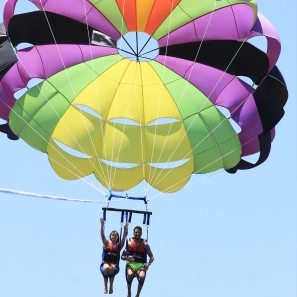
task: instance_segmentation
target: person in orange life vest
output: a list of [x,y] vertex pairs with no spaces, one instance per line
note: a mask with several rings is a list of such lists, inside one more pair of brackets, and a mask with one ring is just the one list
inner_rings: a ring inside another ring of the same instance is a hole
[[[146,274],[146,272],[151,264],[153,263],[154,257],[150,247],[145,240],[141,238],[142,232],[142,227],[136,226],[133,232],[134,237],[129,240],[128,247],[128,252],[126,247],[122,254],[121,259],[128,261],[126,268],[126,276],[128,293],[127,297],[131,297],[131,285],[135,275],[138,279],[138,286],[137,293],[135,297],[139,297],[142,289]],[[146,262],[147,254],[149,257],[149,262]]]
[[115,275],[119,272],[118,259],[118,254],[123,247],[125,243],[129,223],[127,221],[124,227],[124,233],[120,243],[119,240],[119,233],[115,230],[111,232],[109,236],[109,240],[107,240],[104,234],[104,219],[100,217],[101,227],[101,237],[104,247],[104,259],[101,265],[100,269],[104,279],[104,294],[107,294],[108,288],[108,278],[110,287],[109,290],[109,294],[113,294],[113,284]]

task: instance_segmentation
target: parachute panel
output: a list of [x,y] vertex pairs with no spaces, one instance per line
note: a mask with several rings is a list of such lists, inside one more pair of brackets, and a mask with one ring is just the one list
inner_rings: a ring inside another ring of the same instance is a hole
[[64,151],[58,146],[55,143],[51,138],[48,143],[47,151],[50,164],[57,175],[67,180],[75,180],[90,175],[94,170],[94,162],[95,162],[93,158],[86,158],[86,159],[73,156],[69,154]]

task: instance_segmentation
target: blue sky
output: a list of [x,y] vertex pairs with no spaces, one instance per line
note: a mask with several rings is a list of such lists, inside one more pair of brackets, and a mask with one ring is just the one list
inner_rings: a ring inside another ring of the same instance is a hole
[[[147,297],[151,295],[177,297],[183,296],[216,297],[296,297],[296,236],[296,110],[296,53],[296,1],[258,0],[259,9],[272,23],[279,33],[282,43],[282,53],[277,64],[286,80],[289,92],[289,99],[285,109],[286,114],[277,127],[276,136],[269,159],[256,169],[231,175],[223,172],[215,175],[193,177],[191,181],[203,179],[186,187],[178,193],[160,196],[149,203],[149,210],[153,212],[151,221],[149,241],[156,260],[150,268],[141,297]],[[0,296],[11,297],[62,297],[103,296],[103,281],[99,270],[102,246],[99,234],[101,210],[106,204],[57,201],[0,193]],[[4,135],[0,135],[1,166],[0,179],[0,188],[4,188],[65,197],[96,200],[105,198],[83,181],[65,181],[57,177],[50,167],[46,156],[29,147],[21,140],[17,142],[8,141]],[[121,263],[122,270],[115,280],[114,297],[126,296],[126,286],[124,278],[124,263]],[[142,202],[125,201],[112,204],[113,207],[144,209]],[[107,231],[120,228],[118,214],[109,214],[106,227]],[[141,217],[134,216],[132,226],[142,224]],[[18,10],[27,10],[31,5],[20,5]],[[130,193],[138,193],[141,188]],[[137,287],[134,282],[133,293]]]

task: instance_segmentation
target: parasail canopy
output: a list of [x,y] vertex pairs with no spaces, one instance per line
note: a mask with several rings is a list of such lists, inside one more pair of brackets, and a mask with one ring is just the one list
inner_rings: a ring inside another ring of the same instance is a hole
[[[278,35],[268,20],[258,12],[255,1],[234,0],[230,1],[198,0],[105,0],[99,1],[64,0],[30,1],[38,7],[37,11],[16,15],[13,11],[18,0],[7,0],[4,9],[4,21],[9,40],[4,36],[5,47],[1,48],[0,69],[0,115],[16,136],[21,138],[34,148],[47,154],[53,170],[63,178],[71,180],[94,174],[102,185],[115,191],[125,191],[144,181],[161,192],[174,192],[184,187],[193,174],[203,174],[223,169],[231,174],[240,169],[250,169],[259,165],[267,159],[275,132],[275,127],[284,115],[283,109],[288,96],[285,82],[276,64],[281,49]],[[248,41],[257,36],[265,36],[267,40],[267,51],[263,52]],[[260,152],[258,163],[252,164],[241,158]],[[23,95],[16,99],[19,90],[24,90]],[[252,83],[248,84],[242,77],[249,78]],[[35,85],[29,86],[34,80],[39,79]]]

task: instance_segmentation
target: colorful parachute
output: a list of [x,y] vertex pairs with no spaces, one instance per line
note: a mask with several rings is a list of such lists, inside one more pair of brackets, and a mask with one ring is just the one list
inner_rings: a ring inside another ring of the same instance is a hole
[[[4,24],[13,48],[26,42],[31,45],[17,51],[15,56],[12,47],[1,48],[0,69],[0,117],[7,121],[13,133],[41,152],[47,153],[52,167],[60,177],[71,180],[94,174],[101,184],[110,189],[122,191],[132,188],[144,180],[161,192],[175,192],[185,185],[193,173],[201,174],[223,169],[233,174],[237,169],[250,169],[262,163],[268,157],[275,127],[284,114],[283,108],[288,96],[284,79],[275,65],[280,53],[280,42],[274,27],[258,11],[254,0],[233,0],[229,1],[197,0],[30,0],[38,7],[37,11],[16,15],[14,11],[17,0],[7,0],[4,9]],[[267,53],[263,52],[248,41],[255,36],[265,36],[267,40]],[[259,152],[260,156],[257,164],[251,164],[241,158]],[[14,96],[20,89],[25,92],[17,101]],[[40,82],[31,88],[28,83],[37,78]],[[247,84],[241,77],[248,77],[254,85]],[[230,112],[227,116],[222,113],[222,107]],[[234,127],[232,121],[240,127],[238,132]],[[11,58],[5,62],[3,56]]]

